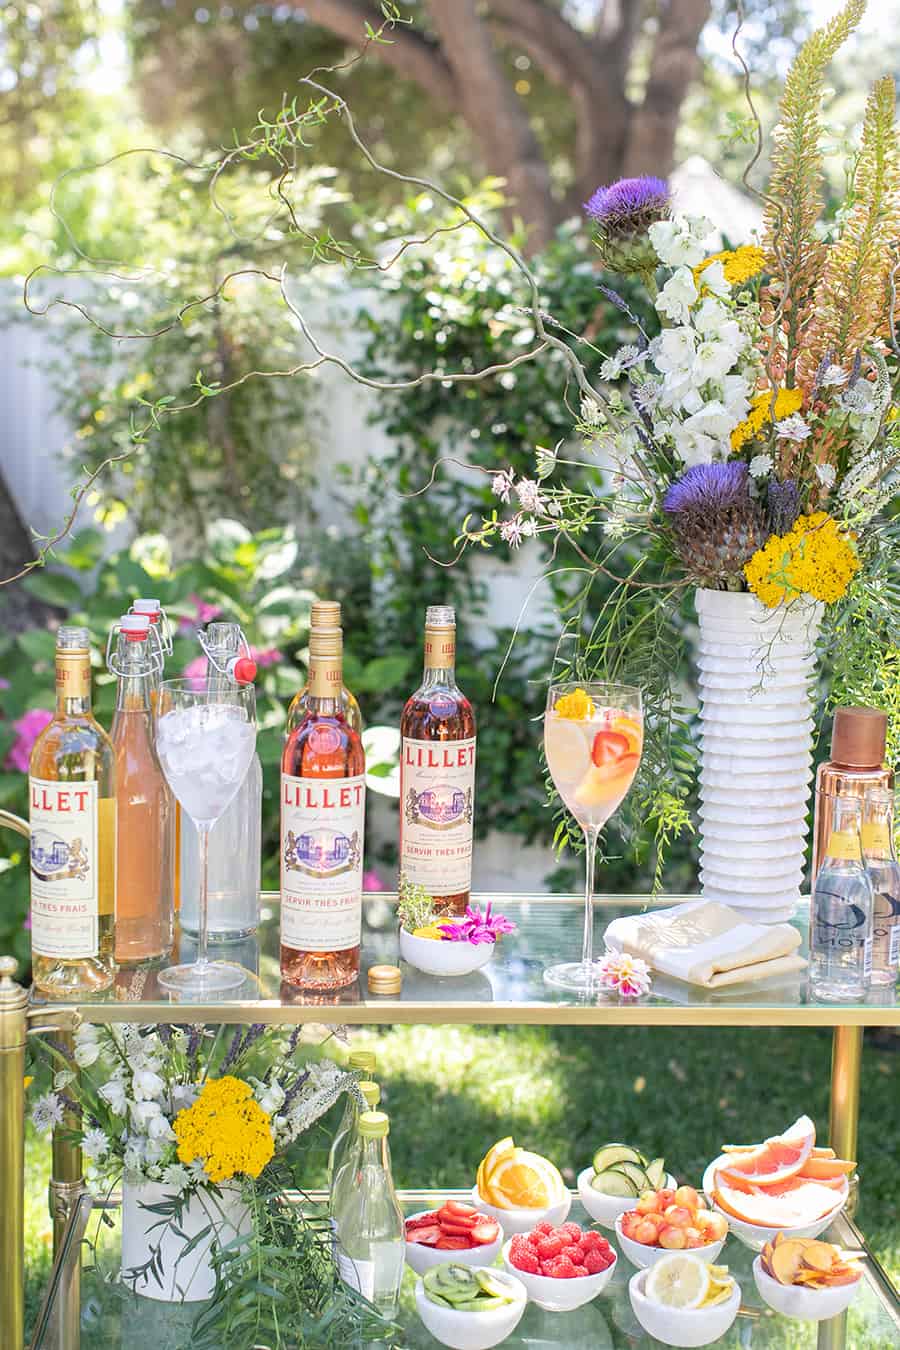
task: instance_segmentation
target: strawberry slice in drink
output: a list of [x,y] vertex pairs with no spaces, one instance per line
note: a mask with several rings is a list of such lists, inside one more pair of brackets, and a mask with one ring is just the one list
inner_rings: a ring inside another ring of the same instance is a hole
[[591,756],[595,766],[599,767],[618,762],[629,750],[629,742],[626,736],[619,732],[608,730],[601,730],[596,733],[592,745]]
[[453,1223],[441,1218],[440,1225],[442,1232],[458,1236],[470,1237],[476,1224],[461,1224]]
[[445,1202],[440,1212],[445,1213],[449,1216],[456,1216],[456,1221],[461,1221],[465,1219],[470,1219],[475,1222],[481,1217],[477,1209],[470,1205],[457,1201],[452,1201]]

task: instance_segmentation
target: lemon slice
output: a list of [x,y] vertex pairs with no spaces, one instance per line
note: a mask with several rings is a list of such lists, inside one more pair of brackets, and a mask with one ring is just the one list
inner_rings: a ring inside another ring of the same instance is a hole
[[700,1259],[686,1253],[674,1252],[656,1262],[650,1269],[645,1286],[647,1298],[665,1307],[685,1309],[696,1309],[702,1305],[709,1290],[709,1277],[707,1265]]
[[556,716],[548,727],[545,736],[545,749],[548,765],[555,782],[577,783],[591,766],[591,742],[589,733],[585,733],[579,723]]

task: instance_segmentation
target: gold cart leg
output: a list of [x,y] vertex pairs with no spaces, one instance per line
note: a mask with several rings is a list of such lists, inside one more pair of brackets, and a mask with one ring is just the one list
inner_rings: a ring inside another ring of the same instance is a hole
[[845,1350],[847,1331],[847,1312],[845,1311],[837,1316],[818,1323],[817,1344],[817,1350]]
[[[840,1158],[857,1159],[860,1091],[860,1078],[863,1038],[863,1028],[854,1026],[836,1026],[833,1033],[833,1039],[829,1143]],[[858,1176],[851,1179],[847,1211],[851,1215],[855,1212],[858,1202]]]
[[[53,1224],[53,1240],[54,1258],[58,1255],[69,1220],[84,1190],[81,1148],[64,1137],[64,1132],[80,1127],[80,1121],[70,1113],[66,1113],[60,1129],[54,1131],[52,1145],[52,1165],[49,1192],[50,1211]],[[58,1314],[55,1324],[58,1345],[67,1350],[78,1350],[80,1335],[80,1258],[70,1263],[63,1277],[57,1302]],[[58,1033],[58,1043],[68,1058],[74,1056],[74,1036],[69,1030]]]
[[14,959],[4,956],[0,961],[0,1197],[0,1326],[11,1347],[22,1347],[24,1340],[24,1078],[27,995],[13,980],[17,967]]

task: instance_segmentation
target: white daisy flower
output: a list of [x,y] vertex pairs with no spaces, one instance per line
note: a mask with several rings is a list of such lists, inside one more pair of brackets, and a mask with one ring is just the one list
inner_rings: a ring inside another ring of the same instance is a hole
[[833,487],[836,477],[836,470],[834,466],[828,463],[820,463],[815,465],[815,473],[821,485],[827,488]]
[[775,423],[775,428],[779,437],[799,443],[804,442],[811,433],[811,429],[803,417],[796,413]]
[[751,459],[749,463],[749,472],[752,478],[764,478],[772,471],[774,461],[770,453],[759,453]]
[[40,1097],[34,1104],[31,1114],[31,1118],[35,1128],[40,1133],[46,1133],[54,1127],[62,1122],[64,1113],[63,1105],[55,1093],[49,1092]]

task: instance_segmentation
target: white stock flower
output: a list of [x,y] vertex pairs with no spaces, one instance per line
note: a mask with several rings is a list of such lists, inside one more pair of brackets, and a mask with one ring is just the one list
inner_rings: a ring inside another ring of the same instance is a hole
[[127,1098],[124,1084],[119,1077],[115,1076],[100,1088],[98,1095],[106,1101],[113,1113],[121,1116],[125,1115]]
[[286,1095],[282,1087],[274,1081],[268,1085],[260,1084],[256,1094],[257,1100],[262,1110],[271,1116],[275,1115],[284,1103]]
[[692,467],[698,464],[707,464],[713,461],[718,444],[713,437],[687,428],[686,423],[673,427],[672,435],[677,454],[686,467]]
[[722,296],[730,295],[731,287],[725,276],[723,263],[719,260],[715,260],[704,269],[701,275],[701,284],[715,294]]
[[815,465],[815,473],[821,485],[827,488],[831,488],[834,484],[836,479],[836,469],[832,464],[826,463],[820,463]]
[[698,384],[721,380],[731,368],[737,359],[737,354],[731,346],[715,338],[708,338],[698,344],[692,368],[692,373]]
[[58,1071],[54,1074],[53,1081],[53,1088],[55,1092],[64,1092],[67,1087],[75,1080],[76,1075],[72,1070],[63,1069]]
[[152,1101],[135,1101],[130,1103],[129,1112],[132,1123],[139,1132],[147,1132],[151,1121],[162,1114],[159,1103]]
[[692,273],[686,266],[677,269],[665,284],[656,299],[655,306],[657,310],[677,323],[686,323],[689,319],[691,306],[697,298],[698,294]]
[[728,308],[712,297],[706,296],[693,314],[693,326],[702,334],[706,336],[718,336],[723,326],[732,319]]
[[721,382],[722,400],[729,414],[735,418],[735,423],[744,420],[750,410],[750,382],[742,375],[733,373],[725,376]]
[[697,340],[696,335],[690,327],[683,326],[664,330],[656,340],[653,355],[656,367],[663,374],[679,374],[685,376],[689,374],[693,361]]
[[672,219],[654,222],[648,230],[650,240],[661,262],[670,267],[695,267],[703,260],[706,252],[704,244],[712,230],[708,221],[680,216]]
[[64,1113],[63,1105],[55,1093],[49,1092],[37,1099],[32,1109],[31,1116],[32,1122],[36,1130],[40,1133],[45,1133],[62,1122]]
[[768,475],[772,470],[774,461],[770,453],[765,452],[756,455],[750,460],[749,467],[749,472],[752,478],[762,478]]
[[172,1128],[169,1122],[164,1115],[160,1114],[151,1117],[148,1122],[148,1127],[147,1132],[149,1137],[154,1140],[168,1142],[173,1142],[176,1137]]
[[132,1084],[135,1099],[139,1101],[159,1098],[165,1092],[165,1080],[150,1068],[142,1068],[133,1073]]
[[85,1157],[92,1161],[100,1161],[109,1151],[110,1146],[108,1138],[102,1129],[96,1128],[90,1128],[84,1132],[81,1146]]
[[798,414],[794,414],[775,423],[775,429],[779,437],[799,443],[804,442],[812,432],[804,419]]
[[719,400],[709,400],[703,408],[686,419],[684,423],[685,429],[694,435],[703,434],[723,441],[729,436],[735,425],[734,419]]
[[96,1039],[80,1041],[76,1038],[74,1050],[74,1057],[77,1065],[81,1068],[91,1067],[97,1060],[100,1054],[100,1048]]

